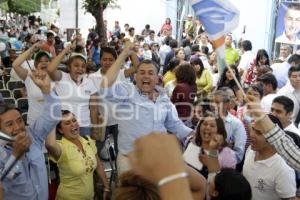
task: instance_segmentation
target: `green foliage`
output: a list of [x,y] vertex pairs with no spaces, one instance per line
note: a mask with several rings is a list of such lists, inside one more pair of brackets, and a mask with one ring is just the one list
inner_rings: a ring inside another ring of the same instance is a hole
[[87,0],[83,1],[83,9],[84,7],[86,11],[91,13],[93,16],[96,11],[97,13],[97,8],[102,7],[103,7],[103,11],[109,4],[115,4],[116,2],[116,0]]
[[27,15],[34,12],[39,12],[41,9],[41,0],[7,0],[8,11],[10,12],[17,13],[23,15]]

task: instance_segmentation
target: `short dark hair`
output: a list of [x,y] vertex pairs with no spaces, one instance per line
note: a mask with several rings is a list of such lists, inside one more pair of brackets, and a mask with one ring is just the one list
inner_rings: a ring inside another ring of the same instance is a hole
[[290,77],[293,72],[299,72],[300,70],[300,65],[299,65],[295,67],[290,67],[289,71],[288,72],[288,76]]
[[242,41],[242,45],[241,43],[243,49],[246,51],[252,50],[252,45],[251,41],[247,40]]
[[229,93],[225,92],[222,88],[222,91],[219,87],[219,89],[213,92],[212,95],[214,96],[218,96],[222,97],[222,102],[225,103],[229,103],[231,99],[228,94]]
[[185,38],[182,42],[182,47],[186,47],[191,45],[191,44],[190,40],[186,39]]
[[300,55],[296,54],[293,54],[289,57],[288,62],[290,64],[294,63],[293,62],[297,65],[299,65],[300,63]]
[[178,47],[178,43],[177,40],[173,39],[171,41],[170,39],[169,46],[172,48],[177,48]]
[[164,39],[163,43],[169,46],[169,44],[172,39],[172,37],[168,36]]
[[271,84],[274,91],[275,90],[276,90],[278,86],[278,83],[275,76],[274,75],[270,73],[265,73],[267,74],[264,74],[257,78],[257,80],[265,84]]
[[175,67],[179,65],[180,63],[179,59],[175,57],[173,57],[170,61],[168,65],[167,71],[171,70],[171,71],[175,69]]
[[203,45],[202,47],[201,45],[201,52],[208,56],[209,52],[209,48],[208,47]]
[[279,96],[275,98],[274,97],[273,103],[277,103],[283,105],[284,109],[286,112],[287,113],[293,112],[294,106],[294,102],[289,98],[285,96]]
[[[67,110],[61,110],[62,116],[69,114],[75,115],[71,112],[72,111]],[[57,125],[56,124],[56,129],[57,133],[62,134],[59,130],[60,127],[61,129],[61,124],[62,120],[61,119]]]
[[2,102],[0,102],[0,116],[5,113],[11,110],[15,110],[19,112],[20,116],[21,114],[21,110],[17,108],[14,104],[9,104]]
[[106,53],[110,54],[115,58],[113,59],[117,59],[117,53],[114,48],[108,47],[102,47],[100,51],[100,61],[101,59],[102,58],[104,53]]
[[136,29],[133,27],[131,27],[127,30],[130,32],[134,31]]
[[261,99],[263,96],[263,85],[260,83],[255,83],[257,84],[252,84],[249,86],[249,90],[251,88],[255,91],[259,93]]
[[289,3],[287,6],[288,9],[300,10],[300,6],[299,3]]
[[47,36],[47,38],[54,37],[54,34],[51,32],[47,32],[46,38]]
[[152,64],[155,68],[158,76],[159,70],[160,69],[157,63],[151,60],[147,59],[146,59],[142,61],[141,61],[137,67],[138,70],[142,64]]
[[199,45],[197,44],[193,44],[195,45],[192,45],[191,49],[192,53],[198,52],[199,50]]
[[251,186],[250,185],[246,178],[240,173],[233,169],[228,168],[224,168],[216,175],[214,180],[215,190],[219,192],[217,197],[212,197],[211,200],[251,200],[252,196]]

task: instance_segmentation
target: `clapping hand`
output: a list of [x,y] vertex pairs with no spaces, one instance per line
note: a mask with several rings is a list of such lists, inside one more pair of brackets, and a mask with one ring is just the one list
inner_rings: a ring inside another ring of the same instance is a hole
[[41,90],[44,94],[50,94],[51,88],[51,81],[49,77],[49,76],[46,71],[42,70],[32,70],[32,72],[31,77],[33,81]]

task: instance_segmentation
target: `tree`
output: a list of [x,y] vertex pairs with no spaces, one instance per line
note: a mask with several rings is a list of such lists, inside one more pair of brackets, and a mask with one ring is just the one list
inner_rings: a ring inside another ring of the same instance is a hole
[[41,0],[7,0],[8,11],[13,13],[17,13],[23,15],[27,15],[34,12],[39,12],[41,9]]
[[96,25],[95,30],[97,34],[98,32],[100,42],[102,46],[107,46],[107,40],[106,27],[104,26],[104,22],[103,13],[109,4],[115,4],[116,0],[85,0],[83,4],[83,6],[87,12],[91,13],[96,20]]

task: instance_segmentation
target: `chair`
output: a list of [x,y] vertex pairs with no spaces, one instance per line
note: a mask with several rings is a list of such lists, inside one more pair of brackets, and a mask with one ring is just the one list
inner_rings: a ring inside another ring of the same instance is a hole
[[12,91],[15,89],[19,89],[24,87],[24,83],[21,81],[8,81],[6,85],[6,88]]
[[5,89],[5,85],[3,81],[1,79],[0,84],[0,89]]
[[10,79],[11,78],[9,74],[7,75],[3,75],[2,78],[4,82],[5,86],[7,83]]
[[21,112],[22,113],[28,112],[28,99],[26,98],[21,98],[17,99],[17,107]]
[[11,98],[12,96],[11,95],[11,91],[6,89],[0,89],[0,93],[1,93],[3,98]]
[[7,74],[11,74],[10,73],[12,69],[12,67],[8,67],[10,68],[6,68],[4,69]]
[[3,98],[4,102],[4,103],[9,104],[17,105],[16,104],[15,99],[13,98]]
[[17,99],[22,98],[21,90],[23,89],[14,89],[12,93],[13,93],[13,97],[17,100]]

